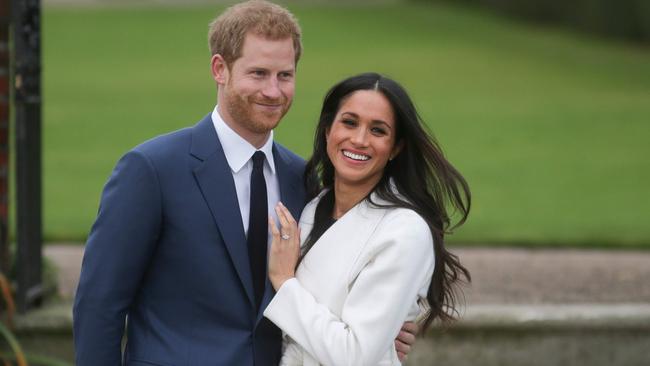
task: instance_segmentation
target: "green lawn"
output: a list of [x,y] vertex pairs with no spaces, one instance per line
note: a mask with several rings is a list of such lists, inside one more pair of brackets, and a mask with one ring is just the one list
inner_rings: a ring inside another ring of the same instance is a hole
[[[466,176],[473,190],[473,208],[469,221],[451,240],[473,244],[650,246],[650,162],[650,50],[566,32],[529,26],[463,8],[411,4],[373,7],[292,6],[303,27],[305,52],[299,66],[297,92],[293,107],[277,131],[275,138],[305,157],[309,155],[313,130],[324,92],[339,79],[363,71],[381,71],[403,83],[450,158]],[[155,135],[193,124],[212,109],[217,95],[209,74],[209,58],[206,42],[207,22],[221,9],[196,7],[147,9],[137,8],[46,8],[44,12],[44,219],[46,240],[83,240],[92,224],[103,185],[117,159],[130,148]]]

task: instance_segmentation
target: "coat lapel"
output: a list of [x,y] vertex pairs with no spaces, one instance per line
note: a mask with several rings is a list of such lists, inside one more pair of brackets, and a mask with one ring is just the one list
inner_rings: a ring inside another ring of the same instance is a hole
[[[341,258],[341,253],[348,253],[350,258],[357,258],[352,254],[361,250],[375,231],[381,220],[388,210],[371,204],[367,200],[363,200],[351,209],[336,222],[317,240],[303,259],[303,263],[324,263],[335,262],[342,263],[345,259]],[[313,227],[313,213],[315,210],[310,207],[309,216],[301,226],[301,230],[308,231]],[[381,201],[373,194],[373,202]],[[305,237],[310,233],[306,232],[300,234]]]
[[222,235],[224,243],[243,287],[251,304],[254,305],[252,280],[245,236],[234,182],[220,142],[213,125],[209,114],[193,128],[192,135],[191,154],[201,161],[193,171],[195,177],[203,196]]

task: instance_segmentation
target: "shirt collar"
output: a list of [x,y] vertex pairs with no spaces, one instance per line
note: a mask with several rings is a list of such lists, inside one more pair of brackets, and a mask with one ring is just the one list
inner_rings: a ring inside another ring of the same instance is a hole
[[[218,111],[218,106],[215,107],[211,115],[213,123],[224,152],[227,161],[231,169],[234,173],[238,173],[258,149],[257,149],[228,126],[223,120]],[[275,174],[275,165],[272,151],[273,141],[273,131],[271,131],[269,137],[263,146],[259,150],[265,154],[266,160],[271,170],[272,174]]]

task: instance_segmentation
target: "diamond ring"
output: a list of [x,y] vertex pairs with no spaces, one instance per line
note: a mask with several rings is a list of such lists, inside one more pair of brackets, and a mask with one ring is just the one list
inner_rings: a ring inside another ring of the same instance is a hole
[[281,237],[283,240],[289,240],[290,238],[290,236],[286,234],[282,234]]

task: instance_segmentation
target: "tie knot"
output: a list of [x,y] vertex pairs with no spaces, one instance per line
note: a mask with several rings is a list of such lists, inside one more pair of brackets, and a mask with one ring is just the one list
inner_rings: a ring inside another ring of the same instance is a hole
[[263,166],[265,155],[263,152],[258,150],[254,153],[252,157],[253,163],[253,169],[256,170],[261,169]]

